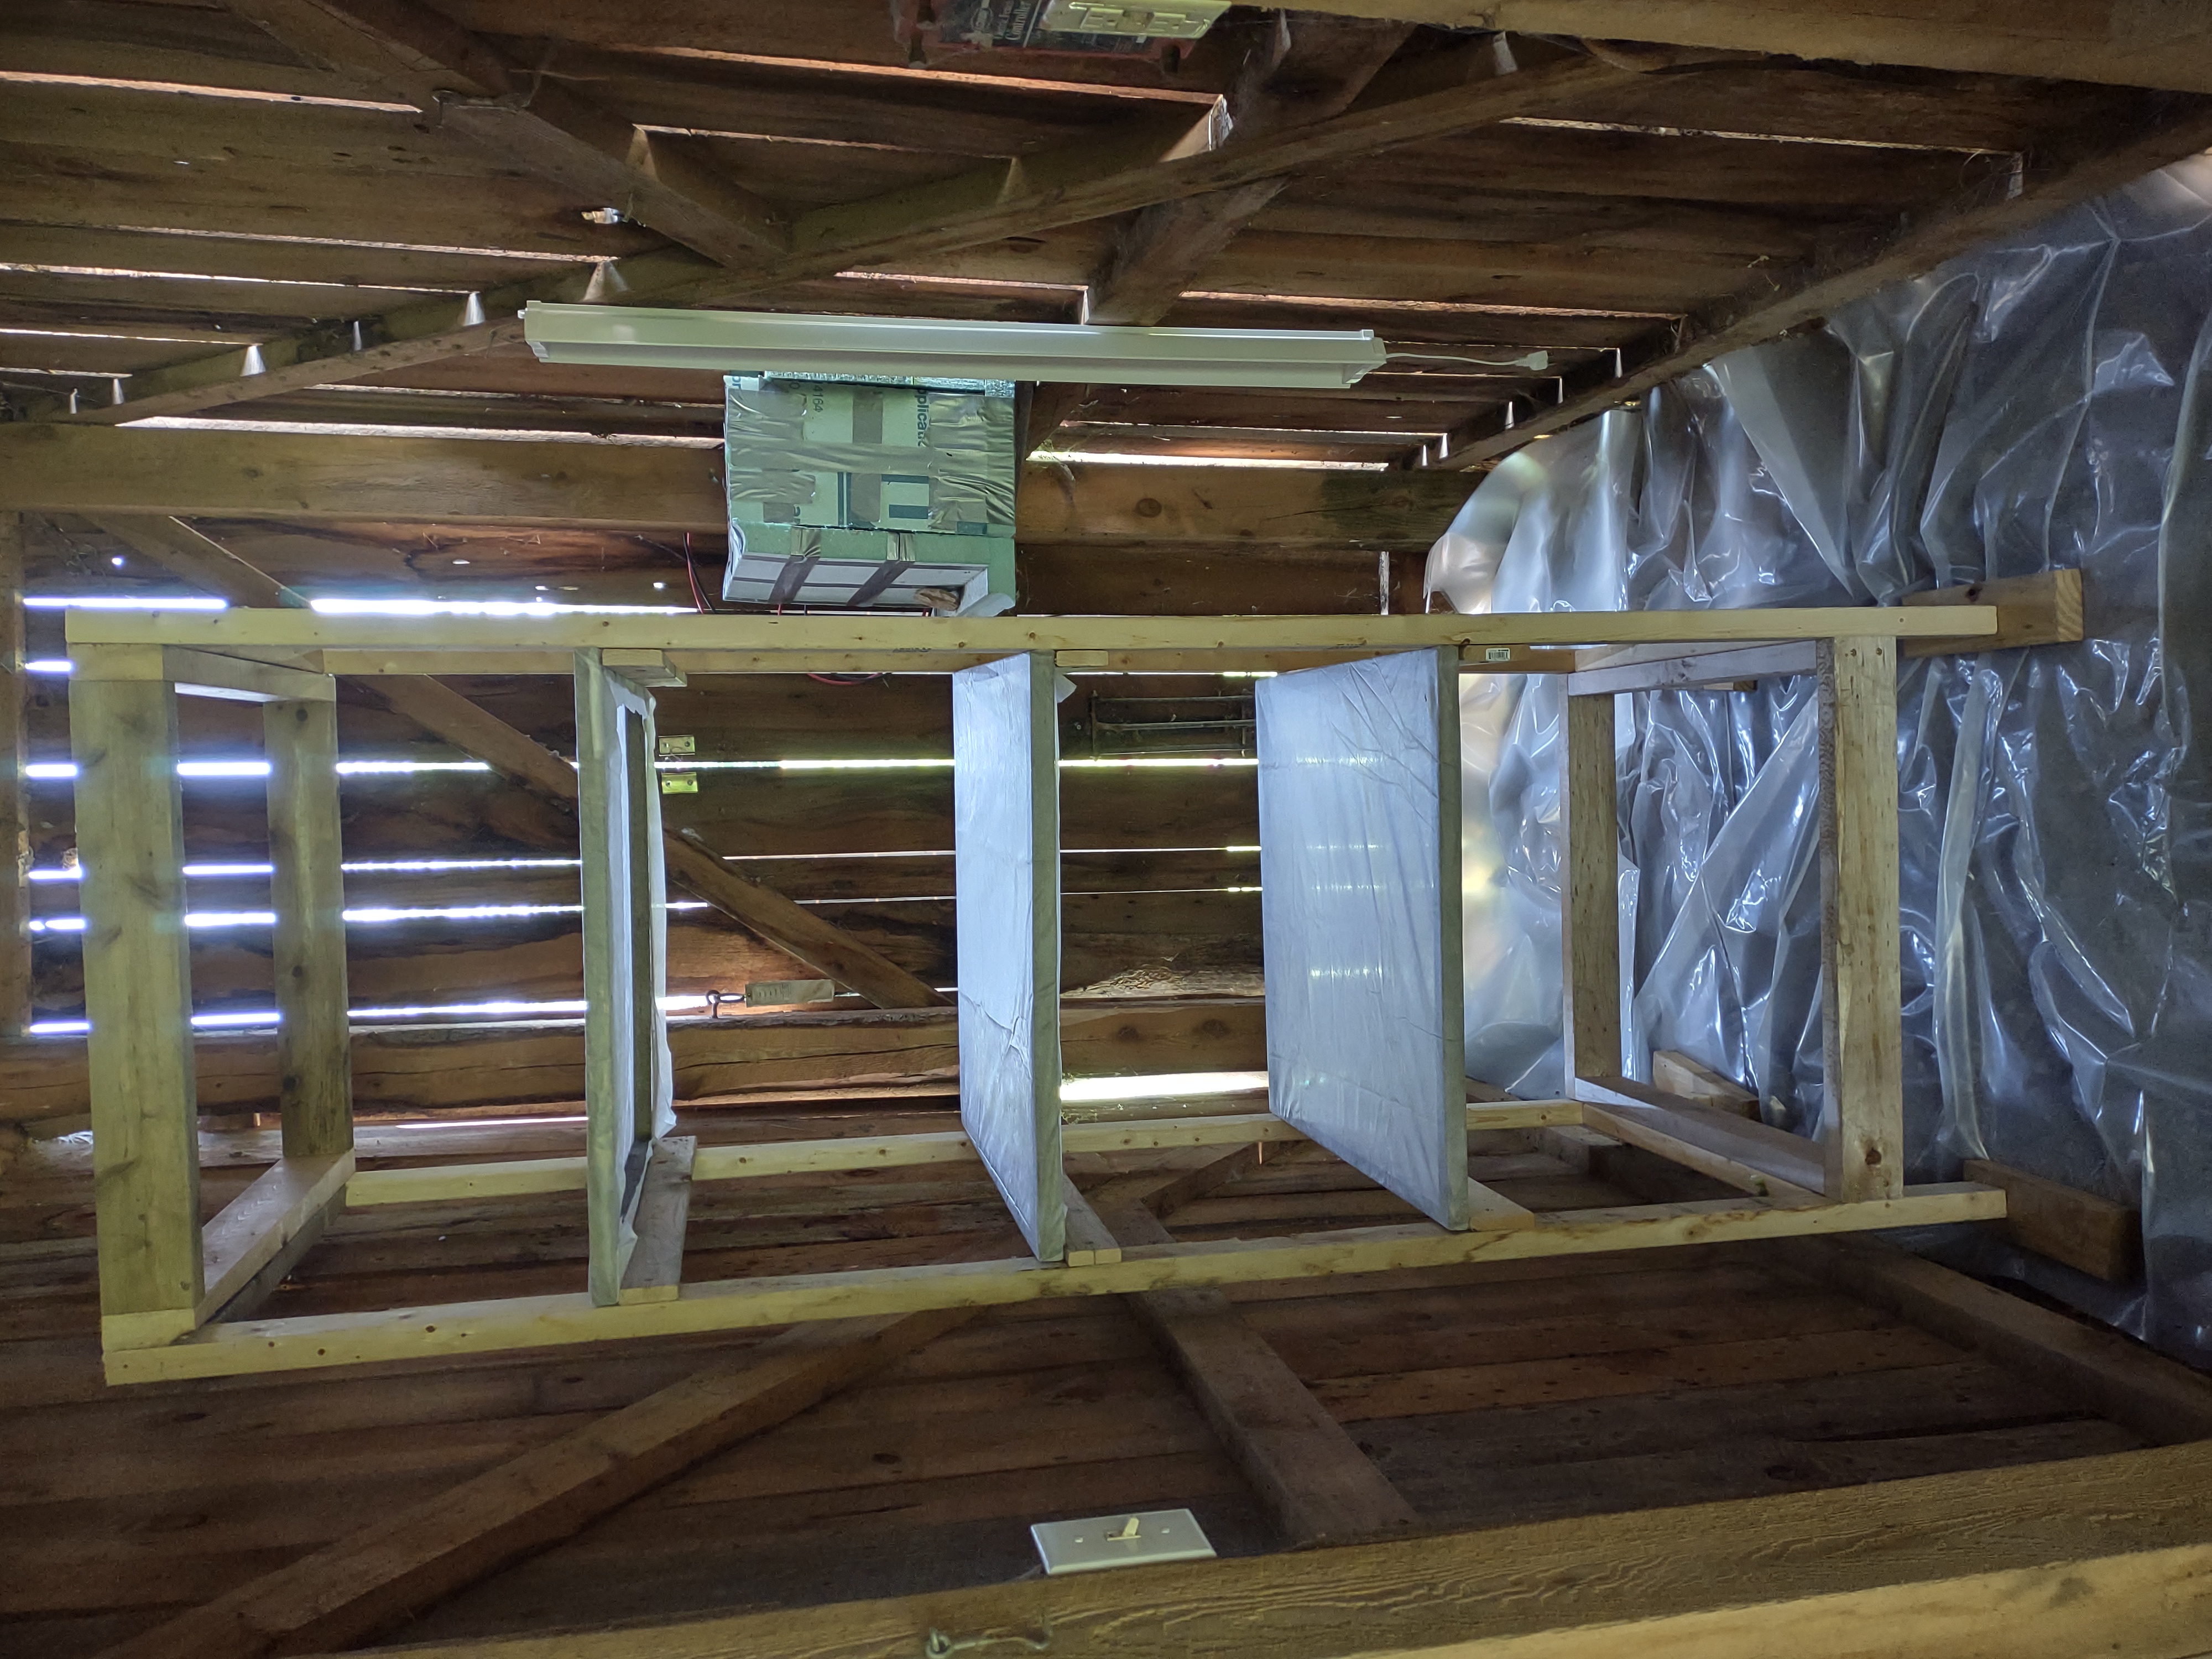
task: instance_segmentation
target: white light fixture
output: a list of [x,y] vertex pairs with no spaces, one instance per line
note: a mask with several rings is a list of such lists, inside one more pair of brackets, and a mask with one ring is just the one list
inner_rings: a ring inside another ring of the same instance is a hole
[[841,374],[1185,386],[1342,389],[1384,364],[1386,353],[1371,331],[1149,328],[546,304],[532,301],[523,310],[526,339],[540,362],[700,369],[726,374]]

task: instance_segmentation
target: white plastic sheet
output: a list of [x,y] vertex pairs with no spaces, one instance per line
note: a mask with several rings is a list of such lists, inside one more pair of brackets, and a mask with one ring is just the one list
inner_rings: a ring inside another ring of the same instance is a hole
[[[1978,1154],[2143,1207],[2148,1283],[2113,1288],[1980,1237],[1949,1244],[2204,1364],[2212,1346],[2212,769],[2193,730],[2189,692],[2212,682],[2212,161],[2197,159],[1838,313],[1825,329],[1729,357],[1599,421],[1512,457],[1479,490],[1431,556],[1431,582],[1462,610],[1660,609],[1704,605],[1892,603],[1915,589],[2072,566],[2085,572],[2089,639],[2079,645],[1907,661],[1899,679],[1907,1150],[1913,1179],[1948,1179]],[[1771,1121],[1809,1133],[1821,1108],[1813,688],[1795,679],[1755,691],[1642,694],[1621,726],[1622,881],[1632,1059],[1675,1048],[1755,1087]],[[1528,1094],[1559,1084],[1555,681],[1472,676],[1463,689],[1468,1056],[1471,1074]]]
[[1057,722],[1052,658],[1036,653],[963,670],[952,676],[960,1099],[963,1127],[1037,1258],[1053,1261],[1064,1255],[1065,1212],[1060,1188],[1060,909]]
[[1468,1225],[1465,1074],[1461,1042],[1458,934],[1456,769],[1443,763],[1456,754],[1456,653],[1429,650],[1290,673],[1260,682],[1256,700],[1269,1097],[1272,1111],[1445,1226]]

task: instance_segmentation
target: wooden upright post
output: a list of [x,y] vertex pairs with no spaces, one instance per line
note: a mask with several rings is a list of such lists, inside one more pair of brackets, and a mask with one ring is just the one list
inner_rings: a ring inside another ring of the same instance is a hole
[[1614,698],[1608,695],[1568,696],[1564,723],[1560,808],[1563,971],[1563,1030],[1566,1076],[1563,1091],[1572,1098],[1577,1078],[1618,1078],[1623,1070],[1620,1011],[1619,814],[1615,768]]
[[1820,842],[1823,915],[1824,1142],[1826,1194],[1831,1200],[1851,1201],[1900,1196],[1904,1184],[1895,641],[1859,635],[1820,644]]
[[334,700],[270,702],[264,706],[265,748],[270,765],[268,805],[275,917],[273,947],[283,1151],[288,1158],[327,1156],[349,1152],[353,1145],[346,952],[343,918]]
[[82,935],[103,1338],[111,1347],[157,1344],[192,1328],[204,1288],[189,966],[185,930],[174,691],[161,678],[106,678],[103,671],[121,671],[100,647],[79,647],[69,696],[85,932]]
[[595,1304],[615,1304],[637,1241],[635,1219],[655,1139],[673,1128],[672,1073],[660,1000],[665,987],[665,890],[652,696],[635,678],[611,670],[600,651],[580,649],[574,656],[586,1011],[586,1085],[589,1290]]
[[22,521],[20,514],[0,513],[0,1042],[22,1036],[30,1020],[33,998],[33,958],[29,927],[29,826],[24,768],[27,759],[25,715],[29,682],[23,670],[26,644],[23,585]]

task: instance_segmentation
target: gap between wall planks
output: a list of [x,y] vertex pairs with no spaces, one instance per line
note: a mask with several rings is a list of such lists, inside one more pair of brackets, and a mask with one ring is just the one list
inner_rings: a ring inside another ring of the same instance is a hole
[[258,1659],[265,1654],[322,1651],[352,1645],[392,1628],[432,1602],[564,1537],[736,1442],[783,1422],[965,1322],[973,1310],[949,1310],[800,1327],[761,1343],[736,1364],[720,1363],[228,1593],[106,1651],[100,1659]]
[[1826,1490],[1146,1569],[1138,1583],[1115,1572],[1042,1578],[977,1589],[550,1637],[437,1643],[405,1650],[407,1659],[708,1659],[804,1653],[810,1659],[887,1659],[926,1652],[929,1641],[1049,1644],[1053,1659],[1166,1659],[1198,1651],[1227,1659],[1331,1659],[1449,1654],[1455,1659],[1615,1659],[1632,1651],[1684,1659],[1768,1659],[1779,1650],[1809,1659],[1862,1659],[1873,1644],[1888,1659],[1957,1659],[1961,1653],[2002,1653],[2009,1659],[2074,1659],[2090,1652],[2180,1657],[2197,1650],[2212,1623],[2212,1446],[2192,1445]]

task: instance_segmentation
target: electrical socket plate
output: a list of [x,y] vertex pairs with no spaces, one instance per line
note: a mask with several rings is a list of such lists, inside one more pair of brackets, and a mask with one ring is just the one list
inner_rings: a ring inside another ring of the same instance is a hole
[[1048,1577],[1121,1567],[1214,1558],[1215,1553],[1192,1512],[1186,1508],[1033,1524],[1030,1529]]

